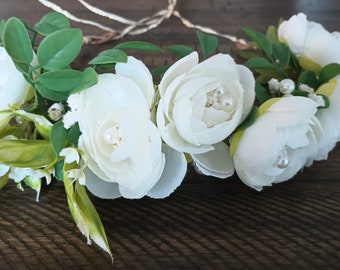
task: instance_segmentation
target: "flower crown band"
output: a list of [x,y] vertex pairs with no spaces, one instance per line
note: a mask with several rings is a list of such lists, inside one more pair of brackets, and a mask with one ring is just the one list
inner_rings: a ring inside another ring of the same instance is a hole
[[[311,166],[314,161],[327,159],[329,153],[340,139],[340,123],[338,119],[340,112],[340,34],[328,32],[322,25],[308,20],[305,14],[300,13],[280,22],[277,26],[270,26],[266,34],[244,28],[249,42],[200,26],[194,26],[175,10],[176,0],[169,1],[168,8],[148,18],[134,21],[100,10],[84,1],[79,0],[88,10],[129,25],[121,31],[100,27],[114,34],[105,38],[88,36],[85,42],[95,44],[122,37],[127,34],[139,34],[156,26],[173,14],[189,27],[196,28],[202,55],[185,45],[175,45],[168,48],[178,58],[174,63],[151,71],[142,61],[128,54],[132,49],[161,53],[161,49],[153,44],[135,41],[119,43],[110,49],[100,52],[83,70],[73,69],[72,64],[81,51],[84,40],[81,30],[70,26],[70,19],[85,22],[49,1],[39,0],[43,4],[60,12],[48,13],[32,27],[13,17],[0,23],[0,59],[1,63],[0,88],[0,188],[13,181],[19,189],[28,186],[36,190],[38,201],[43,179],[48,184],[52,181],[61,181],[65,187],[70,211],[80,231],[86,236],[89,244],[92,240],[112,256],[102,223],[86,191],[101,198],[112,199],[122,197],[136,200],[145,196],[159,199],[167,197],[179,187],[186,174],[188,163],[192,164],[199,174],[225,179],[236,173],[241,181],[250,187],[260,191],[264,187],[290,179],[305,166]],[[243,46],[237,46],[239,55],[246,61],[240,65],[228,54],[216,53],[218,43],[217,34]]]

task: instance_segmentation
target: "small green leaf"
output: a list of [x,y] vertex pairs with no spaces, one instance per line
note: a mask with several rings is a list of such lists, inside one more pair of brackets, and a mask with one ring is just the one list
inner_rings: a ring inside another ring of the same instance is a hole
[[80,185],[77,181],[69,178],[67,174],[68,171],[77,168],[74,164],[64,164],[64,182],[65,190],[67,195],[68,205],[73,218],[76,224],[79,229],[88,239],[92,238],[94,242],[95,242],[112,257],[112,253],[110,249],[104,227],[99,216],[99,215],[91,201],[86,192],[85,186]]
[[55,178],[59,181],[63,181],[64,179],[64,174],[63,176],[64,172],[63,170],[64,166],[64,162],[65,160],[63,159],[54,164],[55,172]]
[[3,39],[4,30],[5,26],[5,20],[1,20],[0,23],[0,41],[4,40]]
[[329,108],[330,104],[330,100],[329,99],[326,95],[320,94],[319,95],[324,99],[325,105],[323,106],[319,106],[318,109],[325,109]]
[[272,25],[268,27],[266,34],[267,39],[273,44],[279,43],[278,35],[277,31],[278,31],[277,27],[276,27]]
[[262,104],[263,103],[271,98],[271,96],[268,92],[266,88],[265,88],[261,85],[257,83],[255,85],[255,90],[256,96],[259,101]]
[[183,57],[191,53],[192,51],[193,53],[193,49],[190,47],[183,45],[175,45],[168,47],[168,50],[174,54],[182,58]]
[[170,66],[168,65],[164,65],[162,66],[161,66],[152,70],[151,73],[158,76],[162,77],[166,71]]
[[250,59],[244,64],[250,69],[258,69],[256,68],[263,69],[277,70],[276,66],[271,63],[266,59],[261,57],[255,57]]
[[78,123],[76,123],[69,129],[68,134],[68,139],[69,143],[75,146],[78,146],[78,141],[81,134],[80,128]]
[[128,57],[126,53],[119,49],[110,49],[102,52],[97,56],[89,62],[89,64],[98,65],[108,64],[117,63],[126,63],[128,59]]
[[39,80],[42,85],[43,86],[48,89],[58,92],[69,94],[73,92],[78,91],[91,86],[97,83],[97,75],[93,68],[87,68],[83,72],[75,70],[70,69],[66,69],[47,72],[39,75]]
[[12,140],[0,139],[0,163],[8,166],[24,168],[30,167],[31,168],[39,168],[44,167],[50,164],[55,160],[56,156],[55,152],[50,141],[44,140]]
[[82,32],[78,29],[62,29],[54,32],[43,39],[38,48],[37,55],[39,64],[44,68],[48,70],[58,70],[66,67],[75,60],[79,53],[81,49],[82,45]]
[[305,71],[301,73],[298,80],[298,85],[303,84],[307,85],[315,90],[318,89],[318,88],[320,84],[314,72],[310,71]]
[[290,50],[288,46],[283,43],[277,43],[273,45],[273,54],[275,58],[279,61],[279,65],[284,69],[289,63],[290,59]]
[[33,61],[33,51],[30,38],[26,29],[23,23],[19,19],[12,17],[6,22],[4,31],[3,36],[4,42],[4,46],[7,52],[11,57],[14,61],[29,64]]
[[248,28],[243,28],[244,32],[257,44],[257,46],[263,50],[267,56],[268,57],[270,58],[272,54],[272,45],[265,35],[263,33],[252,30]]
[[262,51],[263,50],[255,49],[251,48],[251,49],[246,48],[244,49],[238,49],[237,51],[240,56],[245,59],[249,59],[257,57],[263,57],[264,55]]
[[0,190],[8,183],[9,177],[9,173],[5,174],[5,175],[0,177]]
[[245,129],[252,125],[255,121],[258,115],[258,107],[254,105],[248,116],[237,128],[235,131],[237,131]]
[[336,63],[332,63],[327,65],[322,68],[319,74],[319,78],[320,84],[326,83],[327,82],[336,76],[340,74],[340,64]]
[[216,36],[209,35],[199,31],[196,32],[202,50],[203,58],[205,59],[217,49],[218,45],[218,40]]
[[42,35],[48,35],[58,30],[71,28],[70,27],[70,23],[67,17],[61,13],[57,12],[50,12],[42,17],[41,19],[34,27],[37,32]]
[[[43,85],[42,84],[40,81],[36,81],[38,82],[35,82],[34,86],[37,91],[41,96],[43,98],[47,99],[51,101],[63,101],[67,99],[70,93],[68,92],[58,92],[48,88]],[[46,109],[49,109],[43,106],[44,99],[40,99],[42,102],[39,102],[39,107]]]
[[119,44],[114,47],[114,49],[127,50],[127,49],[138,50],[156,52],[162,52],[162,51],[159,47],[147,42],[136,41],[133,41],[129,42],[124,42]]
[[68,133],[67,129],[65,129],[62,121],[58,121],[60,122],[55,123],[52,128],[50,133],[51,141],[53,147],[56,154],[59,155],[60,151],[64,148],[65,148],[67,140],[68,134]]

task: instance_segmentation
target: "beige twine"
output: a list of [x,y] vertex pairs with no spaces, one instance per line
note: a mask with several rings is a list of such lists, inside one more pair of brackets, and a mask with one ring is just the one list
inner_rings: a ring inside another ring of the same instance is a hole
[[116,22],[118,22],[127,26],[120,30],[117,30],[94,21],[79,18],[52,2],[47,0],[39,0],[40,3],[53,10],[61,13],[71,20],[79,23],[91,25],[108,32],[102,36],[89,35],[84,37],[84,44],[98,44],[106,42],[110,40],[116,40],[128,35],[139,35],[159,26],[164,20],[174,16],[180,19],[181,21],[186,27],[196,29],[206,33],[222,37],[241,45],[248,45],[245,41],[234,36],[220,33],[211,28],[198,25],[192,23],[181,15],[179,11],[175,9],[178,0],[168,0],[168,5],[166,9],[161,10],[150,16],[141,19],[137,21],[129,19],[107,11],[98,8],[90,4],[83,0],[76,0],[86,8],[95,14],[105,17]]

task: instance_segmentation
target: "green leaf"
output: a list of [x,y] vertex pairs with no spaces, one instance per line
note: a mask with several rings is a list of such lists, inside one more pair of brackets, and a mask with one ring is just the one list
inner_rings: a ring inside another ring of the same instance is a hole
[[[68,202],[69,208],[73,218],[80,231],[88,238],[88,243],[90,238],[91,238],[104,250],[112,257],[112,255],[107,239],[106,235],[105,230],[101,221],[99,215],[87,194],[85,187],[81,185],[76,181],[68,177],[67,172],[72,169],[76,169],[74,164],[64,164],[64,184]],[[75,181],[75,185],[73,184]]]
[[290,59],[290,50],[288,46],[283,43],[277,43],[273,45],[273,54],[275,58],[279,61],[279,65],[284,69],[289,63]]
[[14,61],[29,64],[33,61],[33,51],[30,38],[26,29],[23,23],[19,19],[12,17],[6,22],[4,31],[3,36],[4,42],[4,46],[7,52],[11,57]]
[[59,155],[60,151],[64,148],[65,148],[67,140],[68,134],[68,133],[67,129],[65,129],[62,121],[60,121],[56,123],[52,126],[50,138],[51,136],[51,142],[53,147],[56,154]]
[[327,82],[336,76],[340,74],[340,64],[336,63],[332,63],[327,65],[322,68],[319,74],[319,78],[320,84],[326,83]]
[[190,47],[183,45],[175,45],[168,47],[168,50],[174,54],[182,58],[183,57],[191,53],[192,51],[193,53],[193,49]]
[[44,68],[48,70],[56,70],[64,68],[74,61],[78,55],[81,49],[82,45],[82,32],[78,29],[62,29],[54,32],[43,39],[38,48],[37,55],[39,64]]
[[68,95],[73,92],[79,91],[89,87],[97,83],[98,80],[97,75],[93,68],[86,68],[83,72],[75,70],[69,69],[59,70],[47,72],[39,75],[39,80],[42,85],[46,88],[51,90],[54,92],[62,93]]
[[[40,81],[36,81],[38,82],[35,82],[34,86],[37,91],[41,96],[43,98],[47,99],[51,101],[63,101],[67,99],[70,93],[68,92],[58,92],[48,88],[43,85],[42,85]],[[44,99],[38,99],[43,103],[39,102],[39,107],[41,107],[43,109],[49,109],[43,106]]]
[[170,66],[168,65],[164,65],[162,66],[161,66],[152,70],[151,73],[158,76],[162,77],[166,71]]
[[27,77],[29,72],[30,66],[31,65],[26,63],[15,61],[17,60],[12,61],[14,62],[14,64],[18,71],[20,71],[24,76],[26,73]]
[[97,56],[89,62],[89,64],[98,65],[108,64],[117,63],[126,63],[128,59],[128,57],[126,53],[119,49],[110,49],[102,52]]
[[270,58],[272,54],[272,45],[265,35],[263,33],[252,30],[248,28],[243,28],[244,32],[257,44],[257,46],[263,50],[267,56],[268,57]]
[[298,85],[303,84],[307,85],[315,90],[318,89],[318,88],[320,84],[314,72],[310,71],[305,71],[301,73],[298,80]]
[[218,45],[218,40],[216,36],[208,35],[200,31],[197,31],[196,33],[202,50],[203,56],[204,60],[205,59],[217,49]]
[[265,88],[261,85],[257,83],[255,85],[255,90],[256,96],[259,101],[261,104],[265,102],[266,101],[271,98],[271,96],[268,92],[266,88]]
[[324,99],[325,105],[326,106],[319,106],[318,109],[325,109],[329,108],[330,104],[330,102],[329,98],[325,95],[321,94],[318,94]]
[[1,20],[0,23],[0,41],[2,41],[3,40],[3,36],[5,27],[5,20]]
[[55,172],[55,178],[59,181],[64,181],[64,162],[65,160],[63,159],[54,164]]
[[256,68],[263,69],[276,70],[277,68],[276,66],[271,63],[266,59],[261,57],[255,57],[250,59],[244,64],[250,69],[258,69]]
[[9,177],[8,177],[9,175],[9,171],[8,173],[1,177],[0,178],[0,190],[8,183]]
[[67,17],[61,13],[57,12],[50,12],[42,17],[40,21],[36,23],[34,27],[37,32],[42,35],[48,35],[58,30],[71,28],[70,27],[70,23]]
[[69,129],[68,134],[68,139],[69,143],[75,146],[78,146],[78,141],[81,134],[80,128],[78,123],[76,123]]
[[246,119],[239,125],[235,131],[237,131],[245,129],[251,126],[255,121],[258,115],[258,108],[257,106],[253,106],[253,107]]
[[267,39],[273,44],[279,43],[278,35],[277,30],[278,30],[276,26],[271,25],[271,26],[268,27],[266,34]]
[[55,152],[50,141],[44,140],[12,140],[0,139],[0,163],[8,166],[24,168],[30,167],[31,168],[39,168],[44,167],[50,164],[55,160],[56,156]]
[[119,44],[114,47],[114,49],[127,50],[127,49],[138,50],[156,52],[162,52],[162,51],[159,47],[147,42],[136,41],[133,41],[129,42],[124,42]]
[[252,49],[245,48],[241,48],[243,49],[238,49],[237,51],[240,56],[245,59],[249,59],[257,57],[263,57],[264,55],[262,51],[263,50],[256,49],[250,48]]

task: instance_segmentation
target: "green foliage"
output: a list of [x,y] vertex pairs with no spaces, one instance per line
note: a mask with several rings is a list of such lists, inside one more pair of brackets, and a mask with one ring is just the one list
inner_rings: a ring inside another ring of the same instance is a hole
[[218,41],[217,37],[210,35],[204,33],[200,31],[198,31],[196,32],[197,36],[198,40],[199,40],[202,51],[203,57],[205,59],[211,54],[216,51],[216,50],[218,46]]
[[304,71],[303,73],[302,71],[298,79],[298,85],[303,84],[307,85],[312,88],[315,89],[317,89],[318,88],[320,84],[319,81],[316,76],[314,72],[308,71]]
[[56,159],[56,155],[54,150],[51,144],[48,140],[12,140],[0,139],[0,163],[9,166],[24,168],[40,168],[50,164]]
[[327,82],[333,78],[340,74],[340,64],[336,63],[332,63],[327,65],[322,68],[319,74],[319,78],[320,84],[326,83]]
[[119,49],[113,49],[106,50],[100,53],[94,58],[89,62],[89,64],[96,65],[103,65],[119,63],[126,63],[128,59],[128,58],[127,54],[123,51]]
[[290,50],[288,46],[283,43],[277,43],[273,44],[273,55],[278,61],[278,65],[284,70],[287,65],[289,64],[290,58]]
[[237,128],[235,131],[237,132],[237,131],[245,129],[251,126],[255,121],[258,115],[258,107],[254,105],[248,116]]
[[155,52],[162,52],[162,51],[159,47],[147,42],[135,41],[131,41],[133,42],[124,42],[119,44],[114,47],[114,49],[125,50],[131,49],[132,50],[137,50]]
[[95,71],[91,68],[86,68],[83,72],[75,70],[69,69],[57,70],[44,73],[39,75],[39,80],[42,85],[47,88],[57,92],[67,93],[69,94],[76,91],[89,87],[97,83],[97,75]]
[[64,170],[64,184],[68,202],[69,208],[73,218],[79,229],[88,239],[91,238],[112,257],[112,253],[109,246],[106,235],[105,230],[102,223],[97,211],[91,201],[86,192],[85,186],[80,185],[79,182],[69,178],[67,172],[73,169],[77,169],[75,164],[66,164],[65,162],[63,172]]
[[48,70],[55,70],[62,69],[66,67],[73,62],[78,55],[81,49],[82,45],[82,32],[78,29],[65,29],[61,30],[58,30],[47,36],[45,38],[39,45],[37,53],[38,61],[41,67]]
[[183,57],[191,53],[192,51],[193,53],[193,49],[190,47],[183,45],[175,45],[168,47],[168,50],[174,54],[182,58]]
[[3,38],[4,31],[5,27],[5,22],[6,21],[2,20],[0,22],[0,42],[2,42]]
[[263,103],[272,97],[269,93],[267,89],[260,84],[258,83],[256,83],[255,86],[255,93],[257,98],[261,104]]
[[76,123],[69,129],[68,134],[68,140],[71,145],[78,146],[78,141],[81,134],[80,128],[78,123]]
[[252,30],[248,28],[243,28],[244,32],[254,41],[259,48],[263,50],[267,57],[271,58],[272,54],[272,49],[273,51],[272,45],[271,43],[263,33]]
[[70,23],[67,17],[64,15],[60,13],[56,12],[50,12],[43,16],[39,22],[35,24],[34,29],[40,34],[45,36],[50,34],[58,30],[71,28],[70,27]]
[[[33,59],[33,51],[30,38],[26,29],[23,23],[17,18],[13,17],[8,20],[5,25],[3,34],[4,46],[7,52],[10,56],[15,62],[30,64]],[[20,44],[20,46],[17,45]]]
[[158,76],[162,77],[166,71],[167,71],[170,66],[168,65],[165,65],[161,66],[152,70],[151,73]]
[[59,155],[60,151],[64,148],[65,148],[67,141],[68,133],[67,129],[65,129],[62,121],[58,121],[60,122],[55,123],[52,128],[50,134],[51,139],[51,143],[56,154]]

